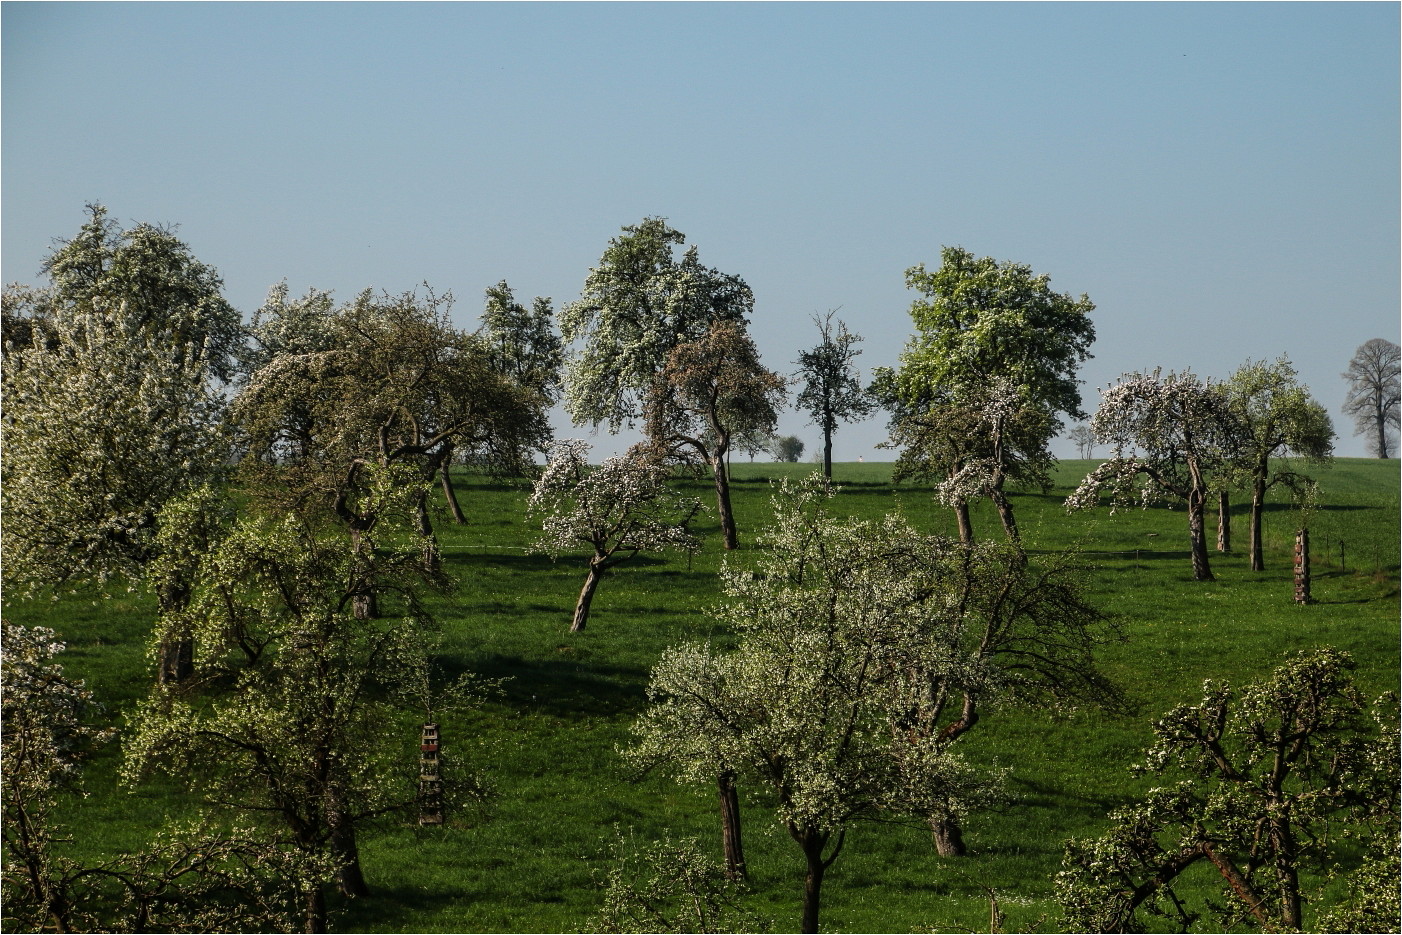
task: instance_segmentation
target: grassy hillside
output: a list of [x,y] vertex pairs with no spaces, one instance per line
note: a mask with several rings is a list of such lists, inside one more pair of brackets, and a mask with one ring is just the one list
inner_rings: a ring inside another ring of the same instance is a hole
[[[1126,687],[1137,713],[1119,718],[1092,711],[1057,717],[1041,711],[995,710],[962,743],[971,759],[1011,767],[1014,805],[969,821],[970,858],[941,861],[921,827],[890,824],[857,827],[824,886],[825,931],[987,931],[987,886],[997,891],[1011,930],[1058,924],[1050,886],[1066,837],[1099,834],[1107,811],[1147,786],[1125,770],[1149,741],[1150,718],[1193,695],[1205,677],[1247,679],[1266,674],[1288,651],[1330,643],[1354,653],[1367,691],[1395,688],[1398,678],[1398,463],[1345,459],[1320,474],[1324,506],[1311,521],[1316,553],[1313,606],[1294,606],[1288,553],[1297,517],[1287,502],[1272,502],[1266,517],[1267,572],[1251,574],[1246,568],[1246,504],[1233,505],[1235,553],[1212,556],[1216,582],[1192,582],[1182,508],[1066,514],[1062,502],[1092,462],[1062,462],[1052,492],[1015,495],[1019,521],[1033,552],[1078,548],[1093,567],[1093,602],[1119,620],[1128,638],[1104,652],[1103,667]],[[526,551],[533,532],[522,519],[526,489],[460,476],[460,497],[471,523],[458,528],[439,518],[446,559],[460,586],[435,604],[443,625],[442,664],[505,680],[502,693],[471,717],[445,726],[445,747],[487,771],[498,793],[487,816],[462,816],[442,830],[393,825],[366,834],[361,853],[374,896],[345,907],[341,931],[578,931],[597,908],[615,831],[651,840],[665,831],[699,836],[720,855],[713,789],[627,775],[615,752],[643,703],[649,668],[664,648],[686,639],[728,639],[707,609],[718,597],[716,571],[723,560],[714,521],[704,551],[694,558],[640,559],[603,581],[587,631],[568,634],[569,615],[584,572],[583,559],[553,561]],[[96,602],[80,599],[7,606],[8,621],[53,626],[71,646],[63,661],[120,715],[144,689],[151,667],[144,653],[152,607],[136,596]],[[131,793],[115,787],[113,748],[88,770],[89,798],[72,809],[77,850],[92,854],[120,849],[158,825],[164,814],[193,806],[172,789],[154,784]],[[802,882],[802,858],[756,794],[743,802],[747,853],[753,876],[752,908],[782,932],[796,926]],[[837,464],[840,510],[871,518],[896,509],[925,530],[953,532],[949,511],[933,507],[928,491],[890,486],[888,464]],[[754,533],[767,517],[770,478],[810,472],[811,465],[736,464],[734,494],[743,548],[727,560],[745,562]],[[976,535],[1002,535],[991,508],[974,510]],[[404,756],[409,764],[418,741],[415,724],[405,721]],[[709,484],[697,482],[696,493],[709,499]]]

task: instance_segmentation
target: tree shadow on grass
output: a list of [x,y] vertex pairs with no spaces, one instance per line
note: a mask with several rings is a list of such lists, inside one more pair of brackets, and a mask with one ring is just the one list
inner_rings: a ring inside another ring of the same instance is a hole
[[572,658],[574,647],[562,642],[556,651],[561,655],[559,659],[529,659],[517,654],[492,653],[465,659],[442,660],[445,674],[454,677],[469,671],[484,678],[503,680],[498,702],[523,713],[539,713],[561,718],[606,717],[637,713],[645,706],[648,671],[641,667]]

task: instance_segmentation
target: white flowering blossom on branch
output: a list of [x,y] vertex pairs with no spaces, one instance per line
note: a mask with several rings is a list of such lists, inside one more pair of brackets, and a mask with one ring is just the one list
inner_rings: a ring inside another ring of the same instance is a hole
[[543,530],[534,548],[553,557],[585,547],[591,551],[586,580],[576,605],[571,632],[584,630],[595,590],[602,576],[612,568],[642,552],[677,550],[690,553],[699,548],[699,541],[687,527],[703,508],[696,499],[680,495],[668,486],[669,468],[638,450],[606,459],[595,469],[587,461],[590,444],[572,438],[554,443],[549,450],[547,463],[528,503],[527,514],[539,518]]
[[775,496],[774,524],[763,536],[753,569],[728,560],[722,575],[727,600],[715,613],[739,638],[732,652],[695,642],[667,650],[652,672],[648,708],[633,727],[636,741],[624,754],[638,768],[664,767],[686,781],[711,782],[726,774],[757,784],[772,794],[777,820],[804,853],[806,876],[802,931],[816,931],[823,874],[840,853],[851,821],[912,815],[930,823],[943,852],[958,853],[958,820],[969,811],[997,800],[1001,773],[971,767],[954,747],[992,699],[1118,704],[1119,693],[1093,666],[1093,646],[1116,635],[1082,599],[1073,573],[1059,564],[1035,570],[1015,547],[999,544],[967,545],[918,533],[898,516],[873,522],[844,518],[826,504],[833,493],[820,474],[798,484],[782,483]]
[[1165,374],[1159,369],[1147,374],[1127,373],[1118,383],[1101,391],[1101,404],[1089,423],[1097,441],[1111,447],[1111,457],[1085,477],[1067,501],[1068,510],[1091,509],[1106,495],[1113,508],[1135,503],[1145,507],[1165,496],[1187,502],[1193,576],[1198,580],[1211,580],[1205,533],[1204,505],[1214,474],[1228,470],[1238,457],[1246,433],[1220,386],[1202,380],[1189,371]]

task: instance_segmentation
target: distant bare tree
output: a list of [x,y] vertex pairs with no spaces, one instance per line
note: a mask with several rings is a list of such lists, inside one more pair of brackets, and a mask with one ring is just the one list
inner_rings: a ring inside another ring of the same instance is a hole
[[1070,430],[1068,437],[1075,445],[1081,459],[1092,459],[1096,440],[1094,433],[1088,425],[1080,424]]
[[1369,447],[1377,457],[1385,459],[1391,456],[1393,429],[1399,425],[1399,372],[1402,355],[1399,345],[1382,338],[1374,338],[1360,346],[1342,376],[1351,385],[1343,409],[1356,423],[1355,434],[1373,433]]

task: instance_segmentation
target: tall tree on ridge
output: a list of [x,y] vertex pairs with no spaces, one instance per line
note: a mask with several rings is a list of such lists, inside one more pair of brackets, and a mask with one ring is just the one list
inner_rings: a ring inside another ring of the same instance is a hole
[[753,310],[753,295],[747,284],[739,277],[701,266],[695,246],[687,249],[679,262],[671,249],[685,242],[685,236],[667,225],[664,219],[650,217],[635,225],[623,227],[623,234],[611,240],[599,263],[587,276],[580,300],[565,305],[558,314],[564,342],[584,344],[566,358],[564,383],[565,408],[577,425],[607,423],[612,432],[634,424],[642,415],[646,398],[674,346],[703,336],[714,321],[745,321]]
[[1250,525],[1250,568],[1255,571],[1263,570],[1262,518],[1265,493],[1273,486],[1282,485],[1297,492],[1312,480],[1283,466],[1272,472],[1271,459],[1286,450],[1318,464],[1326,462],[1332,452],[1334,432],[1327,412],[1296,379],[1296,371],[1288,359],[1282,357],[1270,364],[1248,360],[1229,377],[1222,387],[1229,404],[1244,432],[1242,439],[1242,472],[1246,477],[1252,491]]
[[[982,412],[982,418],[960,420],[980,441],[963,447],[977,451],[972,462],[950,465],[952,475],[983,479],[979,485],[963,485],[968,489],[979,489],[994,502],[1010,540],[1018,541],[1017,527],[1004,488],[1016,464],[1033,465],[1052,461],[1047,445],[1061,427],[1060,415],[1083,419],[1075,374],[1096,334],[1088,314],[1095,308],[1085,294],[1078,299],[1051,291],[1047,274],[1035,275],[1028,265],[977,257],[961,247],[945,247],[940,269],[928,272],[922,263],[906,271],[907,286],[923,294],[909,309],[917,331],[902,352],[897,370],[879,369],[874,385],[897,417],[929,420],[932,411],[953,405]],[[1039,444],[1043,430],[1017,431],[1014,421],[1027,422],[1033,412],[1041,412],[1048,432]],[[947,417],[933,420],[948,425]]]
[[1382,338],[1373,338],[1359,347],[1342,377],[1349,382],[1349,392],[1343,408],[1345,413],[1354,419],[1356,427],[1355,434],[1371,433],[1370,448],[1377,457],[1385,459],[1391,456],[1393,436],[1392,430],[1398,427],[1402,402],[1402,383],[1398,377],[1402,372],[1402,352],[1397,344]]
[[834,321],[835,311],[830,311],[823,317],[814,316],[813,320],[819,330],[820,341],[813,349],[800,352],[798,377],[803,380],[804,385],[797,398],[797,406],[810,414],[823,433],[823,475],[830,480],[832,476],[832,436],[840,422],[864,418],[875,409],[876,403],[862,386],[852,361],[862,352],[855,346],[863,340],[861,336],[849,331],[842,320]]

